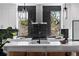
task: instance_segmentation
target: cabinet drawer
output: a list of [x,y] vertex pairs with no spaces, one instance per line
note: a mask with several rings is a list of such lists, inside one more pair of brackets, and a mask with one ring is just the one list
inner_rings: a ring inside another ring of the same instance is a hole
[[9,52],[9,56],[24,56],[28,53],[26,52],[19,52],[11,51],[13,52]]
[[70,56],[72,54],[69,52],[47,52],[47,56]]
[[45,56],[45,52],[28,52],[28,56]]

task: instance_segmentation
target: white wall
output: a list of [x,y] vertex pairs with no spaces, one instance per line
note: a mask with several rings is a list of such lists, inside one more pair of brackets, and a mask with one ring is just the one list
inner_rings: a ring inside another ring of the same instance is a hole
[[67,4],[68,12],[67,18],[68,17],[66,20],[64,17],[63,22],[63,28],[68,28],[69,30],[69,38],[72,39],[72,20],[79,20],[79,3],[70,3],[72,4]]
[[2,25],[3,28],[6,28],[10,26],[13,28],[15,28],[16,24],[16,4],[11,4],[13,3],[9,4],[11,3],[0,3],[0,30]]

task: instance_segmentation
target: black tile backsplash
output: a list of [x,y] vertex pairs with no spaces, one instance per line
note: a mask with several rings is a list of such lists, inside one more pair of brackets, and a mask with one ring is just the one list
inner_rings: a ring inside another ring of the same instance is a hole
[[41,38],[39,37],[43,38],[46,38],[47,36],[47,24],[33,24],[32,37],[33,38]]

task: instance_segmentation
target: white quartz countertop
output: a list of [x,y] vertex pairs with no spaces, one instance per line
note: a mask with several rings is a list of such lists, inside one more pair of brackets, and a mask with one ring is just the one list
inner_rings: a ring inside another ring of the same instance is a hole
[[61,44],[60,41],[52,41],[48,44],[32,44],[28,43],[31,41],[27,40],[21,40],[23,41],[20,40],[18,41],[12,41],[9,43],[5,44],[4,49],[7,51],[79,51],[79,41],[69,41],[69,42],[65,44]]
[[4,45],[7,46],[79,46],[79,41],[69,41],[69,42],[65,44],[61,44],[58,40],[58,42],[53,41],[55,42],[51,42],[48,44],[31,44],[28,42],[24,42],[26,41],[22,42],[11,42]]
[[61,42],[60,44],[59,40],[63,40],[64,39],[59,39],[51,38],[47,38],[47,41],[51,43],[47,44],[32,44],[28,43],[32,40],[32,38],[29,38],[25,39],[11,39],[9,44],[8,42],[5,46],[46,46],[57,45],[61,45]]

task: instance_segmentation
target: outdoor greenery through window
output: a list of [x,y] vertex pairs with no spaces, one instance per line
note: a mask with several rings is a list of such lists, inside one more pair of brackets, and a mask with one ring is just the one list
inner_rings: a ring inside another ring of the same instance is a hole
[[59,36],[60,32],[60,25],[61,15],[61,11],[51,11],[51,36]]

